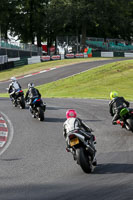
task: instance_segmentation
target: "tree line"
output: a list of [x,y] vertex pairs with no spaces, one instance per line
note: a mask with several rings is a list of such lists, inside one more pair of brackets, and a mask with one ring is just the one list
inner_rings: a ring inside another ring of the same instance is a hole
[[82,35],[82,44],[86,44],[85,43],[86,36],[92,37],[113,38],[120,38],[128,41],[132,40],[133,34],[133,0],[68,0],[4,0],[0,0],[0,20],[1,34],[4,39],[8,39],[8,31],[10,31],[13,36],[18,36],[20,41],[24,43],[35,43],[35,37],[37,40],[37,44],[40,48],[42,41],[47,41],[49,47],[55,41],[57,36],[69,35],[72,36],[78,36]]

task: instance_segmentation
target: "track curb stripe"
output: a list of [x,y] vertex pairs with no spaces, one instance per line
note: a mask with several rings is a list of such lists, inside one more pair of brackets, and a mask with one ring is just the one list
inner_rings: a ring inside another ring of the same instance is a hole
[[0,116],[0,149],[2,149],[6,143],[7,142],[8,132],[7,124],[3,117],[2,116],[1,114]]
[[[15,78],[17,79],[21,79],[25,78],[36,75],[42,73],[43,73],[54,70],[60,67],[61,66],[57,66],[57,67],[45,69],[46,70],[42,70],[38,72],[35,72],[31,74],[27,74],[23,76],[19,76]],[[0,83],[9,82],[11,81],[9,80],[5,80],[7,81],[0,81]]]

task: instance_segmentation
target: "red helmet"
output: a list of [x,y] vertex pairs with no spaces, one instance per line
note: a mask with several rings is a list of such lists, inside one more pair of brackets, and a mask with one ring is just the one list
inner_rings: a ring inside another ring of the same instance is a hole
[[72,110],[67,110],[66,115],[67,120],[69,118],[76,118],[77,116],[77,114],[75,110],[71,109]]

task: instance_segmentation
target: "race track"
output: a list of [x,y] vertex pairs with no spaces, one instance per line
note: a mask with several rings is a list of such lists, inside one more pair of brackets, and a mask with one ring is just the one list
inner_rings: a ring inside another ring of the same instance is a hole
[[[45,115],[46,118],[44,122],[40,122],[32,118],[28,109],[22,110],[18,108],[14,108],[8,98],[0,98],[0,111],[6,115],[10,120],[12,124],[14,132],[12,141],[7,150],[0,156],[0,200],[69,200],[84,200],[88,199],[93,200],[132,200],[133,182],[133,133],[127,131],[111,124],[111,118],[108,109],[108,101],[104,100],[74,99],[44,99],[47,104],[47,109]],[[65,120],[65,111],[70,108],[75,108],[79,117],[83,119],[94,131],[97,141],[97,155],[98,165],[92,174],[85,174],[79,166],[74,161],[71,154],[65,151],[65,141],[62,134],[63,123]],[[40,75],[35,75],[36,81]],[[41,75],[47,76],[48,72]],[[28,79],[23,79],[20,81],[24,81]],[[10,124],[8,128],[10,132]]]
[[[130,59],[128,58],[122,58],[120,59],[116,58],[118,59],[105,60],[89,62],[85,62],[77,64],[70,65],[68,66],[60,67],[51,71],[48,71],[44,73],[37,74],[33,76],[31,76],[24,78],[19,79],[19,81],[23,88],[24,89],[28,87],[28,83],[30,82],[34,82],[35,86],[47,83],[58,80],[62,78],[64,78],[72,75],[78,73],[82,72],[89,69],[113,62],[124,60]],[[6,89],[8,86],[10,81],[3,81],[5,82],[0,82],[0,93],[4,93],[7,92]]]

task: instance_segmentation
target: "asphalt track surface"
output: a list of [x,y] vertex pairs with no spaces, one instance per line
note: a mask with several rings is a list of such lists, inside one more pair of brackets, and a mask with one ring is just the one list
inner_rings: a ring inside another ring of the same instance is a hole
[[[14,133],[12,142],[8,148],[0,157],[0,200],[66,200],[70,199],[79,200],[84,200],[88,199],[93,200],[132,200],[133,190],[133,133],[112,125],[108,109],[108,101],[104,100],[74,99],[44,99],[47,104],[47,109],[45,115],[45,121],[41,122],[31,117],[28,109],[21,110],[12,106],[10,100],[7,98],[0,98],[0,111],[8,117],[13,125]],[[91,174],[85,174],[73,159],[71,153],[65,152],[65,141],[62,134],[62,127],[65,120],[65,114],[66,110],[72,108],[76,109],[78,116],[84,120],[94,131],[97,141],[97,155],[98,165]],[[48,73],[44,73],[45,77]]]

